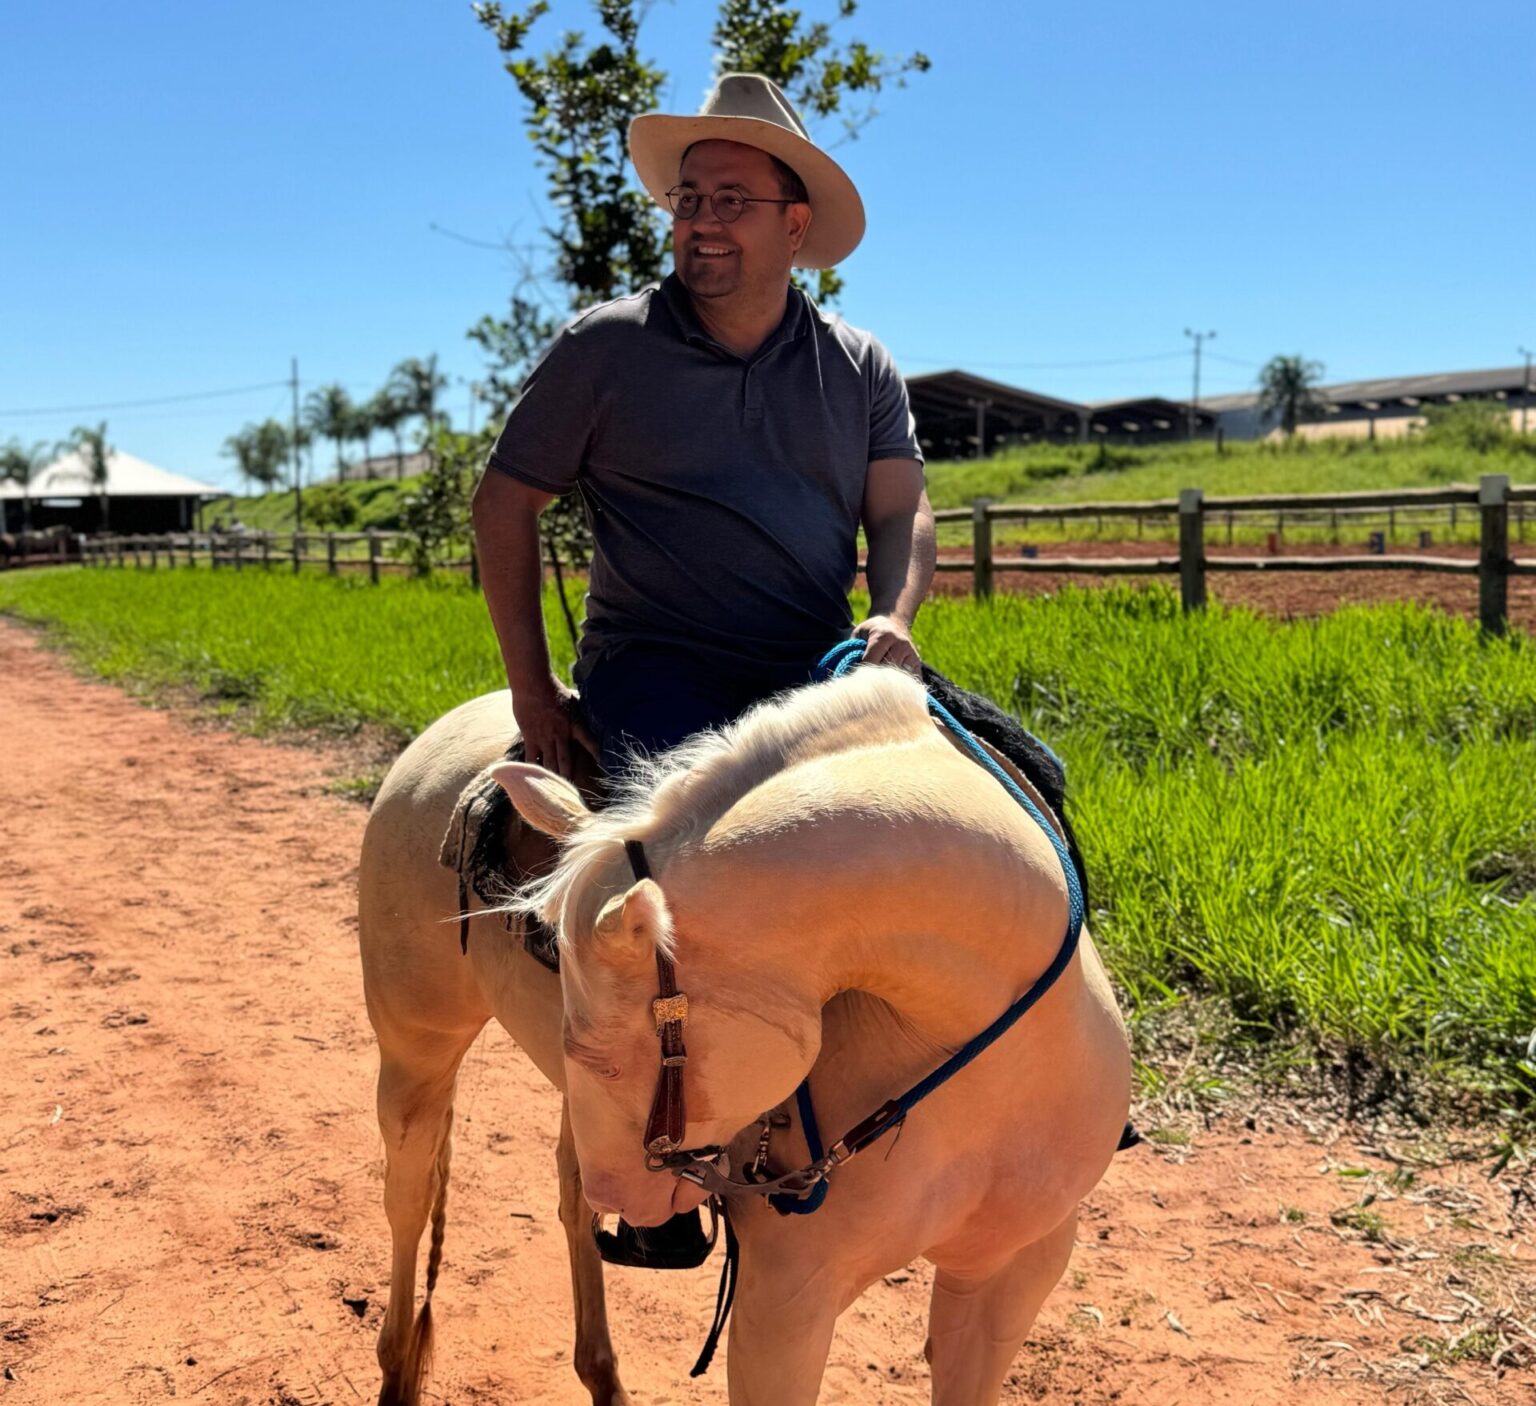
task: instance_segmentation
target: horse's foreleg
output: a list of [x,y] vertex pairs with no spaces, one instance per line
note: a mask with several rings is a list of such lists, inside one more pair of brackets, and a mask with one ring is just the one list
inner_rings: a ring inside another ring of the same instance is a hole
[[[432,1347],[431,1298],[440,1264],[446,1218],[446,1194],[451,1148],[452,1105],[458,1067],[477,1030],[447,1035],[425,1032],[411,1042],[382,1042],[377,1098],[379,1123],[385,1147],[385,1208],[393,1236],[389,1301],[376,1350],[383,1376],[379,1406],[417,1406]],[[432,1230],[423,1307],[413,1319],[417,1260],[421,1237],[430,1219]]]
[[932,1367],[932,1406],[995,1406],[1009,1368],[1025,1340],[1043,1302],[1063,1274],[1073,1249],[1077,1217],[1076,1210],[1059,1226],[1018,1253],[1008,1264],[988,1277],[973,1279],[940,1268],[936,1276],[932,1297],[927,1355]]
[[740,1281],[730,1322],[727,1368],[730,1406],[815,1406],[838,1315],[850,1296],[833,1282],[825,1263],[812,1268],[783,1260],[767,1264],[744,1254]]
[[560,1218],[566,1234],[571,1270],[576,1333],[573,1365],[579,1378],[590,1393],[595,1406],[629,1406],[630,1398],[619,1381],[616,1357],[609,1334],[602,1263],[592,1233],[592,1211],[584,1197],[567,1105],[563,1100],[560,1137],[557,1150]]

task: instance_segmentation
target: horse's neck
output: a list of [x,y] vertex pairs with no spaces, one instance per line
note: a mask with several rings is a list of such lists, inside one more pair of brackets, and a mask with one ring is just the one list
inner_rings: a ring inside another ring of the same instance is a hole
[[865,992],[891,1009],[915,1042],[937,1049],[955,1049],[993,1020],[1051,961],[1066,925],[1064,884],[1049,843],[1022,824],[1016,803],[971,762],[941,749],[923,762],[928,785],[913,786],[910,755],[888,760],[885,775],[868,752],[854,773],[861,783],[857,803],[812,815],[765,806],[761,825],[745,824],[721,858],[716,880],[737,915],[749,920],[756,962],[770,964],[763,977],[793,972],[826,1002],[842,992]]

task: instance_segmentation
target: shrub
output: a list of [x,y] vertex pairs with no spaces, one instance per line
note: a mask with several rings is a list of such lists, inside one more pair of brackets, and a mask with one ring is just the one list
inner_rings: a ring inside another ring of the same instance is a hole
[[344,530],[355,525],[358,517],[357,499],[339,485],[333,483],[319,485],[308,490],[304,498],[304,510],[307,521],[320,530]]

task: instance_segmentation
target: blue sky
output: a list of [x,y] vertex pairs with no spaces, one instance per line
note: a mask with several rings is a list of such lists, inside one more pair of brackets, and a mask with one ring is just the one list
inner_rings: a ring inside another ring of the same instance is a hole
[[[1203,384],[1209,394],[1246,389],[1268,355],[1298,351],[1325,362],[1329,380],[1515,364],[1517,345],[1536,346],[1536,4],[1514,0],[1451,6],[1415,0],[1300,0],[1280,9],[1228,0],[973,3],[867,0],[844,31],[891,51],[926,50],[934,69],[881,99],[878,120],[835,153],[862,187],[871,223],[864,245],[845,265],[847,318],[878,333],[909,375],[955,365],[1070,399],[1189,391],[1186,327],[1217,330]],[[490,38],[458,0],[268,0],[262,5],[79,2],[8,7],[0,28],[0,438],[55,439],[83,420],[108,419],[113,444],[167,468],[227,484],[235,477],[219,446],[246,421],[288,413],[285,388],[133,409],[65,409],[282,382],[296,354],[305,387],[336,379],[366,396],[402,357],[436,352],[454,380],[447,406],[461,424],[480,360],[464,329],[504,303],[516,276],[505,256],[434,234],[434,224],[483,240],[539,238],[542,180],[520,126],[520,101]],[[642,30],[648,52],[673,74],[668,110],[694,110],[710,80],[710,0],[657,0]],[[535,41],[596,23],[585,0],[556,0]],[[833,0],[805,0],[808,15],[831,15]]]

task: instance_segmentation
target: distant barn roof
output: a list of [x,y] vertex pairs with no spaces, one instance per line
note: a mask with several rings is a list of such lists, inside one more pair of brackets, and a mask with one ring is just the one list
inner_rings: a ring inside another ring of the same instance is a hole
[[[1523,391],[1526,373],[1523,365],[1509,368],[1432,374],[1337,383],[1317,387],[1320,394],[1335,405],[1368,405],[1385,406],[1398,403],[1428,400],[1444,400],[1452,396],[1466,399],[1516,395]],[[1202,408],[1218,412],[1248,409],[1257,404],[1257,391],[1240,394],[1208,397],[1202,400]]]
[[920,403],[937,411],[959,414],[974,413],[976,401],[987,401],[992,411],[1007,415],[1032,415],[1045,411],[1076,414],[1083,408],[1078,404],[1000,383],[958,369],[906,377],[906,385],[915,411]]
[[[223,497],[227,490],[170,472],[121,451],[113,450],[108,459],[107,497]],[[71,452],[56,460],[38,473],[27,486],[24,494],[34,499],[93,497],[101,491],[93,484],[84,460],[78,452]],[[8,480],[0,484],[0,497],[18,499],[24,496],[22,486]]]

